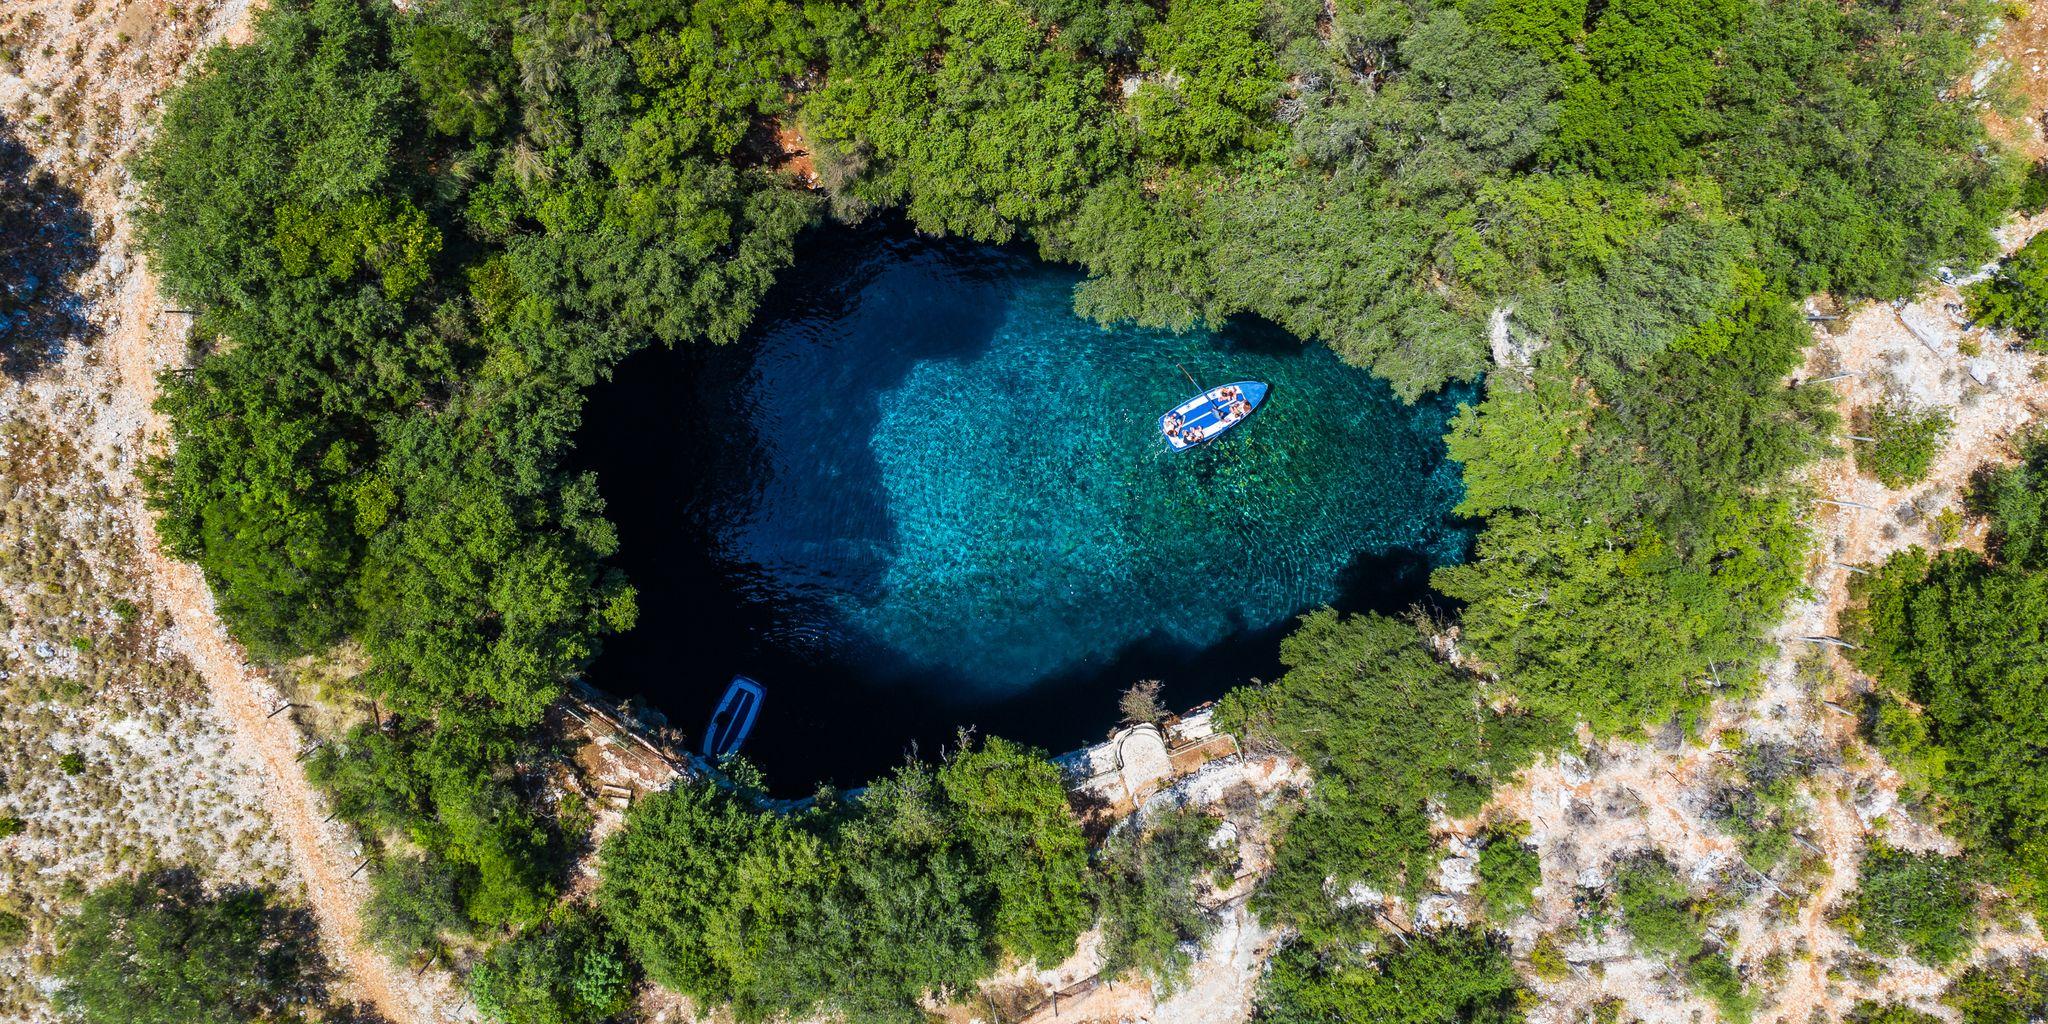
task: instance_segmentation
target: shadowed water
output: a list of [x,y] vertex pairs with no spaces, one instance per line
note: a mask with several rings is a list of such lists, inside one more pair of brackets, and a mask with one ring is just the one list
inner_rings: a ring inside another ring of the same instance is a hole
[[[598,471],[623,543],[617,560],[642,592],[640,627],[611,643],[590,676],[603,689],[644,697],[694,736],[729,675],[743,671],[765,682],[769,696],[747,752],[786,790],[826,778],[850,785],[900,759],[908,743],[939,744],[965,724],[1061,750],[1099,737],[1114,719],[1115,692],[1138,678],[1164,678],[1170,703],[1184,707],[1274,668],[1276,642],[1295,613],[1323,604],[1396,610],[1424,596],[1428,567],[1460,559],[1470,538],[1448,515],[1460,488],[1439,439],[1460,392],[1404,407],[1380,381],[1264,324],[1185,334],[1097,326],[1071,314],[1072,272],[1009,249],[919,239],[895,228],[821,231],[808,239],[742,345],[641,353],[593,396],[580,448]],[[1180,366],[1209,386],[1233,379],[1266,380],[1274,390],[1252,419],[1203,449],[1172,455],[1156,432],[1157,415],[1193,392]]]

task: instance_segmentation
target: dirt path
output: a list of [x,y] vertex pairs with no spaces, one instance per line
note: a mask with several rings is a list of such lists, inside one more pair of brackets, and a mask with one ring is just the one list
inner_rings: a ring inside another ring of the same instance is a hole
[[298,765],[305,741],[290,713],[271,715],[282,699],[224,631],[201,573],[162,552],[135,475],[146,453],[161,442],[163,425],[153,411],[158,371],[183,361],[185,348],[183,316],[168,313],[135,247],[127,216],[132,184],[124,165],[146,138],[163,93],[214,43],[246,41],[261,0],[221,0],[169,7],[155,0],[29,0],[0,19],[30,59],[17,75],[0,77],[0,97],[22,123],[48,126],[25,140],[40,162],[78,192],[93,221],[99,261],[78,281],[100,335],[88,349],[67,353],[28,390],[51,410],[90,405],[84,417],[53,415],[76,424],[107,497],[134,527],[136,564],[120,567],[146,580],[155,604],[171,618],[164,639],[203,676],[211,711],[228,735],[230,753],[261,776],[261,801],[282,840],[340,978],[337,994],[371,1007],[394,1024],[475,1018],[448,973],[436,970],[417,977],[365,945],[359,921],[369,886],[355,871],[362,860],[359,845],[343,826],[326,821],[328,811]]
[[[342,825],[326,821],[325,800],[312,788],[298,762],[306,743],[290,711],[274,715],[283,700],[258,669],[253,669],[217,619],[209,587],[196,567],[164,555],[139,492],[131,488],[128,503],[142,572],[174,624],[173,645],[202,674],[215,716],[228,729],[235,755],[261,772],[264,806],[285,841],[333,963],[349,983],[354,998],[371,1006],[393,1023],[466,1018],[449,1011],[460,1002],[445,971],[415,977],[367,945],[361,931],[361,911],[370,890],[356,870],[362,862],[360,847]],[[144,417],[148,425],[135,439],[136,451],[158,435],[157,417],[148,411],[155,396],[155,371],[167,348],[177,349],[175,333],[151,328],[163,315],[149,276],[139,271],[107,346],[118,375],[114,403]]]

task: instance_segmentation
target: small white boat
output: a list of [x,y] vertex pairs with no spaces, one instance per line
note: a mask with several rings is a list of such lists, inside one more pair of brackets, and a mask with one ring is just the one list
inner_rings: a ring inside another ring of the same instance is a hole
[[734,676],[720,701],[703,738],[701,753],[715,763],[736,753],[752,729],[765,695],[763,686],[747,676]]
[[1180,452],[1213,439],[1249,417],[1266,397],[1268,387],[1264,382],[1240,381],[1213,389],[1188,399],[1160,418],[1160,430],[1173,451]]

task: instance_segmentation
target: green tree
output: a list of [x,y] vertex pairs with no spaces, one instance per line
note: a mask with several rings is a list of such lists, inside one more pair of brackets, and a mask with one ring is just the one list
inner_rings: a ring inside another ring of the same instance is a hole
[[60,983],[54,1001],[61,1010],[89,1024],[239,1024],[300,1019],[300,1008],[325,998],[325,973],[312,923],[304,912],[284,905],[269,890],[250,888],[207,889],[189,869],[156,869],[134,880],[112,883],[90,895],[76,914],[60,924],[54,974]]
[[2048,1014],[2048,963],[2037,957],[2029,955],[1996,960],[1971,968],[1955,979],[1942,1000],[1957,1011],[1964,1024],[2025,1024]]
[[1171,0],[1163,20],[1145,30],[1143,66],[1148,76],[1132,98],[1131,107],[1138,121],[1138,145],[1146,154],[1180,163],[1209,160],[1236,146],[1255,143],[1267,130],[1280,85],[1278,64],[1270,44],[1258,33],[1267,9],[1257,0]]
[[758,812],[710,784],[695,784],[657,793],[634,804],[624,829],[605,842],[597,904],[636,961],[659,983],[709,1003],[731,1002],[751,1019],[782,1009],[778,993],[763,990],[767,977],[783,969],[770,959],[779,935],[819,912],[824,889],[841,868],[821,841],[777,816]]
[[1203,941],[1217,923],[1198,901],[1198,879],[1221,862],[1221,854],[1209,845],[1218,823],[1196,810],[1172,809],[1129,821],[1106,840],[1098,857],[1098,895],[1103,933],[1102,973],[1110,978],[1136,974],[1167,990],[1183,979],[1191,963],[1182,946]]
[[977,861],[985,867],[997,896],[993,924],[997,942],[1010,952],[1049,967],[1073,954],[1076,937],[1090,925],[1094,915],[1088,899],[1088,847],[1070,807],[1060,770],[1041,753],[993,736],[977,747],[967,744],[938,769],[938,780],[960,831]]
[[1970,316],[1988,326],[2009,329],[2037,349],[2048,346],[2048,241],[2037,235],[2001,265],[1994,277],[1965,289]]
[[1429,825],[1432,801],[1441,801],[1455,813],[1476,811],[1495,779],[1520,768],[1527,757],[1564,737],[1537,724],[1527,742],[1510,734],[1533,724],[1482,708],[1478,677],[1440,661],[1411,625],[1376,616],[1343,616],[1324,610],[1308,614],[1281,645],[1287,673],[1273,686],[1234,690],[1219,704],[1217,719],[1254,745],[1283,745],[1316,773],[1315,793],[1288,826],[1273,872],[1258,896],[1260,911],[1299,927],[1311,941],[1320,941],[1332,911],[1327,886],[1419,887],[1435,861]]
[[1502,935],[1466,928],[1454,928],[1398,942],[1385,933],[1373,934],[1368,953],[1363,942],[1325,951],[1301,942],[1288,945],[1275,958],[1260,986],[1254,1020],[1258,1024],[1329,1024],[1352,1021],[1371,1021],[1395,1024],[1512,1024],[1521,1020],[1524,991]]
[[1684,881],[1661,855],[1640,856],[1619,866],[1614,881],[1615,900],[1636,947],[1645,954],[1669,960],[1682,969],[1692,985],[1718,1008],[1723,1019],[1737,1024],[1747,1021],[1756,1004],[1726,951],[1709,948],[1705,920],[1711,908],[1692,897]]
[[1517,822],[1489,829],[1484,835],[1485,845],[1480,848],[1478,895],[1490,920],[1503,924],[1529,908],[1535,888],[1541,884],[1540,859],[1536,851],[1525,844],[1531,830],[1526,823]]
[[1601,5],[1582,43],[1564,56],[1563,65],[1583,75],[1565,86],[1559,117],[1558,149],[1565,159],[1607,177],[1636,181],[1690,170],[1699,153],[1693,145],[1714,122],[1709,103],[1718,73],[1717,50],[1733,36],[1748,5],[1741,0],[1692,0],[1676,3],[1653,0],[1626,0]]
[[1856,1024],[1935,1024],[1941,1019],[1901,1003],[1883,1003],[1867,1000],[1857,1004],[1851,1011],[1849,1019]]
[[544,926],[529,929],[494,947],[470,973],[469,988],[480,1012],[503,1024],[593,1024],[618,1016],[628,1008],[632,996],[628,961],[616,938],[608,934],[599,918],[582,911],[567,911]]
[[1912,773],[1914,782],[1938,795],[1951,825],[1975,854],[2020,892],[2038,900],[2048,891],[2048,793],[2039,782],[2048,750],[2042,694],[2048,693],[2048,666],[2039,655],[2048,639],[2048,574],[2038,565],[2038,503],[2023,492],[2048,458],[2048,450],[2035,443],[2022,466],[1989,474],[1972,498],[1972,506],[1990,512],[1996,550],[2016,556],[1993,562],[1969,550],[1953,550],[1931,557],[1917,548],[1906,550],[1852,583],[1852,607],[1845,616],[1843,635],[1858,645],[1850,659],[1889,692],[1874,699],[1871,733],[1888,755]]
[[1878,842],[1865,851],[1859,870],[1859,886],[1853,900],[1857,940],[1871,951],[1887,957],[1906,950],[1919,959],[1940,967],[1953,962],[1972,947],[1976,900],[1970,869],[1961,858],[1905,851]]
[[371,896],[362,909],[364,931],[371,941],[391,957],[404,961],[439,945],[447,934],[464,932],[471,924],[464,910],[463,892],[474,882],[461,870],[436,861],[431,855],[397,858],[378,867],[371,875]]
[[918,227],[986,240],[1008,240],[1021,228],[1055,219],[1072,210],[1088,185],[1117,160],[1128,145],[1104,98],[1109,88],[1104,68],[1066,49],[1049,47],[1022,7],[995,0],[872,0],[862,6],[864,26],[834,39],[828,81],[805,101],[802,117],[806,136],[819,151],[821,176],[855,208],[900,204]]

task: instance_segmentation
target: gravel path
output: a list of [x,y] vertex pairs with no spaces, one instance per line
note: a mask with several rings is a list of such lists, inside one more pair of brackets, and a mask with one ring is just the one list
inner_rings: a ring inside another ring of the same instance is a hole
[[37,112],[76,112],[23,139],[44,166],[79,193],[94,223],[99,262],[79,276],[76,289],[87,298],[99,337],[87,348],[66,353],[29,386],[27,400],[53,404],[94,396],[81,441],[104,484],[106,499],[134,525],[135,565],[124,567],[146,579],[156,604],[172,617],[165,639],[203,675],[212,713],[228,734],[230,752],[259,776],[261,801],[282,840],[340,979],[337,994],[373,1008],[393,1024],[476,1019],[451,975],[438,969],[416,976],[365,945],[359,920],[369,887],[357,872],[361,847],[345,827],[328,821],[323,798],[308,782],[298,762],[306,741],[291,713],[271,715],[283,698],[224,631],[200,571],[163,553],[134,474],[145,454],[161,443],[163,424],[153,410],[157,373],[185,359],[184,317],[169,313],[133,244],[133,229],[125,214],[133,194],[125,163],[147,137],[163,93],[214,43],[246,41],[261,0],[218,0],[168,9],[157,0],[30,0],[9,10],[5,28],[26,33],[28,63],[13,74],[0,74],[0,101],[20,128]]

